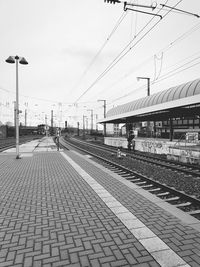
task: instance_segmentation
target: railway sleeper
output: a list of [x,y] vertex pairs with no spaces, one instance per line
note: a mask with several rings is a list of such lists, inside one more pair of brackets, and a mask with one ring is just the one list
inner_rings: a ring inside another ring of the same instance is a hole
[[146,184],[148,185],[144,185],[140,186],[143,188],[147,188],[155,186],[152,184]]
[[141,181],[141,179],[139,178],[135,178],[134,176],[132,177],[127,177],[126,180],[133,181]]
[[127,174],[122,175],[122,177],[127,178],[131,178],[136,177],[130,174],[125,173]]
[[144,181],[140,181],[142,182],[137,182],[134,184],[139,185],[144,185],[148,182]]
[[189,202],[183,202],[185,203],[181,203],[174,205],[177,207],[186,207],[191,205],[193,203]]
[[171,202],[176,201],[180,199],[180,197],[176,196],[174,197],[173,197],[165,199],[166,202]]
[[153,192],[157,193],[156,192],[161,190],[161,188],[155,188],[147,190],[151,193],[155,193]]
[[189,214],[192,215],[200,214],[200,210],[198,209],[199,210],[194,210],[186,212]]
[[162,192],[155,195],[159,197],[170,195],[169,194],[171,193],[169,192]]

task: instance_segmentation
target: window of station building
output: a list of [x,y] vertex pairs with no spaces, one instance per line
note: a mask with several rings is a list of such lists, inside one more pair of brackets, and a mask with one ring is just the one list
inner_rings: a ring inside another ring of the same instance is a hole
[[184,125],[187,125],[188,124],[188,120],[184,119],[183,122]]
[[189,119],[188,122],[191,126],[192,125],[194,124],[194,120],[193,119]]
[[199,119],[194,119],[194,124],[199,124]]
[[183,121],[181,120],[176,121],[178,122],[178,125],[182,125],[183,123]]

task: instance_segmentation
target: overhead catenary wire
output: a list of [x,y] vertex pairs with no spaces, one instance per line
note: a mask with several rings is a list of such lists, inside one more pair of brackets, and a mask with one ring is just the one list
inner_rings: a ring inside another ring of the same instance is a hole
[[[173,46],[182,41],[200,28],[200,23],[198,23],[193,26],[187,31],[179,36],[175,40],[171,42],[166,46],[158,51],[158,52],[154,54],[154,56],[151,56],[144,60],[143,62],[138,65],[134,66],[129,72],[120,77],[109,86],[102,90],[101,93],[113,87],[117,84],[131,75],[136,71],[145,65],[153,59],[154,59],[155,56],[157,57],[157,55],[161,54],[162,60],[160,68],[159,73],[156,78],[156,72],[155,70],[154,79],[152,80],[157,80],[160,75],[162,70],[163,60],[164,53],[165,53],[173,47]],[[189,56],[192,57],[193,55]],[[177,64],[178,63],[174,64],[177,65]]]
[[[103,73],[99,75],[93,83],[81,94],[75,102],[78,102],[93,86],[109,72],[123,57],[127,55],[126,54],[130,52],[130,50],[138,44],[153,28],[157,26],[160,21],[161,20],[159,20],[146,32],[144,34],[135,44],[130,47],[130,41],[127,45],[120,53],[109,65],[104,71]],[[184,0],[180,0],[172,7],[175,7],[183,1]],[[171,11],[170,10],[165,14],[164,13],[163,18],[167,16]],[[138,34],[138,35],[143,31],[144,27],[143,28]],[[129,50],[127,51],[125,51],[128,46],[129,48]],[[154,17],[150,20],[150,22],[152,21]],[[168,1],[168,0],[164,3],[166,4]],[[157,15],[159,11],[160,12],[161,8],[157,13]],[[131,41],[133,42],[135,38]],[[148,22],[147,26],[149,24]],[[124,51],[124,55],[123,53]]]
[[[175,75],[179,73],[195,66],[199,64],[200,64],[200,62],[197,62],[185,68],[182,68],[185,66],[192,63],[197,60],[200,59],[200,55],[199,57],[197,57],[178,67],[171,71],[167,72],[167,73],[162,75],[159,80],[151,81],[151,85],[155,84],[159,82]],[[147,87],[145,86],[141,86],[137,88],[136,89],[131,91],[131,92],[119,97],[115,99],[113,99],[111,103],[113,103],[124,98],[133,94],[137,91],[141,89],[143,89]]]
[[[180,69],[189,64],[190,64],[198,59],[200,59],[200,55],[199,57],[194,58],[196,59],[191,60],[188,62],[167,73],[159,77],[161,78],[157,80],[152,82],[152,84],[156,83],[168,78],[177,74],[190,68],[199,64],[200,64],[200,62],[195,63],[183,69]],[[178,72],[176,71],[179,70]]]
[[116,31],[126,16],[128,14],[123,12],[121,16],[120,17],[112,30],[105,41],[96,54],[91,61],[88,66],[84,71],[81,76],[78,80],[74,87],[72,89],[69,94],[75,90],[79,85],[88,72],[99,56],[102,52],[105,47],[110,40],[113,35]]
[[[81,95],[75,102],[78,102],[92,87],[101,79],[105,76],[110,69],[116,65],[117,62],[118,64],[118,56],[121,59],[120,57],[127,48],[129,48],[130,51],[133,48],[128,46],[132,45],[130,44],[136,39],[135,35],[134,37],[123,49],[119,54],[106,68],[96,79]],[[149,22],[143,27],[137,35],[138,36],[148,25],[153,19],[155,17],[151,18]]]

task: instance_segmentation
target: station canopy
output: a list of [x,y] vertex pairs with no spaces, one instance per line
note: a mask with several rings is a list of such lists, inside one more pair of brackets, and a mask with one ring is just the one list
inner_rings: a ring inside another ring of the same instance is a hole
[[137,100],[132,101],[128,103],[115,107],[108,111],[105,118],[99,121],[99,123],[122,123],[144,121],[160,121],[167,120],[170,118],[178,118],[189,117],[197,115],[200,115],[200,79],[196,79],[196,80],[185,83],[151,95]]

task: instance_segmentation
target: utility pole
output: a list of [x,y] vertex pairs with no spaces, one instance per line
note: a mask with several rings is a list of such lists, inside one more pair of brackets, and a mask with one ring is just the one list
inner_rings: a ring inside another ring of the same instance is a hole
[[91,113],[91,134],[92,136],[93,128],[93,109],[89,109],[86,111],[90,111]]
[[83,116],[83,139],[85,139],[85,120],[86,116],[84,114]]
[[[149,98],[150,94],[150,78],[148,77],[137,77],[138,82],[140,79],[147,80],[147,95]],[[150,129],[150,121],[147,121],[146,132],[147,130],[146,134],[148,138],[149,135]]]
[[77,134],[79,137],[79,127],[80,123],[78,121],[77,123]]
[[51,127],[53,130],[53,110],[51,110]]
[[25,109],[25,127],[27,127],[27,109]]
[[[104,118],[106,118],[106,100],[98,100],[98,102],[103,101],[104,103],[103,108],[104,106]],[[104,123],[104,137],[106,137],[106,123]]]
[[97,122],[98,118],[98,114],[96,114],[96,133],[98,133],[98,123]]

